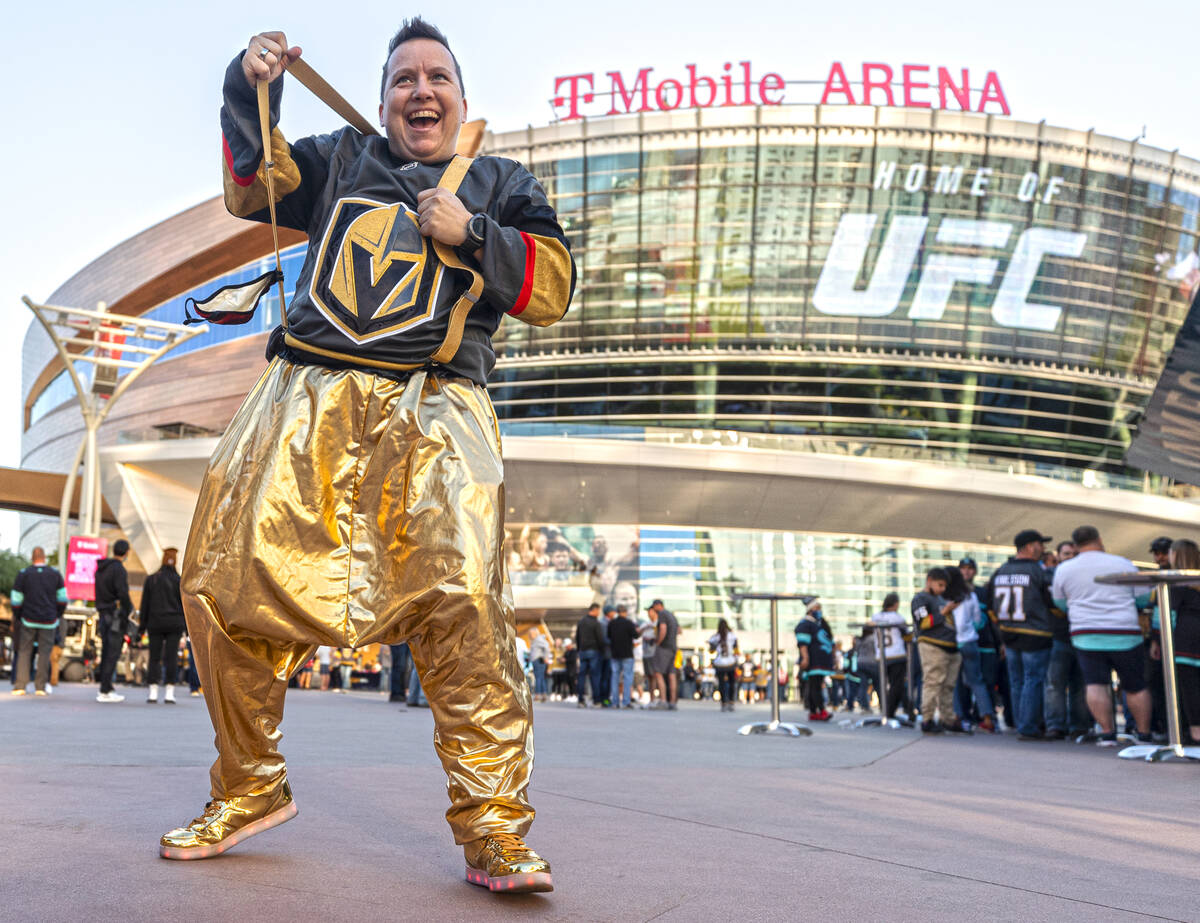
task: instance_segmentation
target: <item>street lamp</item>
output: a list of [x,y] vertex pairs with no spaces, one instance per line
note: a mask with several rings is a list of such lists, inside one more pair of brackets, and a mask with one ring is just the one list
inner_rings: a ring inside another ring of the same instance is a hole
[[[97,310],[37,304],[24,295],[22,299],[49,335],[75,387],[85,426],[85,435],[70,466],[60,508],[58,558],[60,567],[66,567],[67,525],[79,464],[84,463],[83,486],[79,512],[80,534],[96,538],[101,522],[102,499],[100,489],[97,438],[98,430],[115,402],[152,363],[180,344],[209,330],[206,325],[192,326],[109,313],[104,302],[98,303]],[[76,364],[92,366],[91,382],[86,384]]]

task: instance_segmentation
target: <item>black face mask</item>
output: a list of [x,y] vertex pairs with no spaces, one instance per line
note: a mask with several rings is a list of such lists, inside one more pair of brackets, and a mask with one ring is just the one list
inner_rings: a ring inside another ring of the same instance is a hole
[[[189,297],[185,301],[185,325],[207,322],[220,325],[239,325],[247,323],[252,319],[263,296],[267,294],[272,286],[282,281],[283,277],[279,269],[274,269],[249,282],[232,285],[222,286],[204,299],[198,300]],[[188,311],[189,304],[198,316],[192,316]]]

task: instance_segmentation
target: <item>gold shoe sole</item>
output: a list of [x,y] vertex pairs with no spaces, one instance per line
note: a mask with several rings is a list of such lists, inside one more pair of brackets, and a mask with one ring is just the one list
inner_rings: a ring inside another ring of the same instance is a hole
[[487,888],[491,891],[501,893],[518,893],[549,892],[554,890],[550,872],[524,873],[492,877],[482,870],[466,866],[466,881],[478,886]]
[[160,844],[160,857],[177,860],[190,860],[205,859],[221,854],[247,838],[281,824],[295,817],[299,811],[294,801],[285,806],[242,828],[215,844],[193,847],[173,847]]

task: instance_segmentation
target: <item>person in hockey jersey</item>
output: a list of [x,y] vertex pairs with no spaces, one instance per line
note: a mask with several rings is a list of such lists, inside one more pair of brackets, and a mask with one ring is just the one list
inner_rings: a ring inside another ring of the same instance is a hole
[[826,678],[834,673],[834,646],[831,628],[822,613],[820,601],[814,600],[808,604],[805,617],[794,629],[799,651],[798,670],[803,689],[804,700],[809,712],[809,720],[828,721],[832,717],[825,705],[824,692]]
[[991,575],[982,597],[998,627],[1004,648],[1019,739],[1036,741],[1048,739],[1043,732],[1045,685],[1051,657],[1055,625],[1064,615],[1054,605],[1050,592],[1053,573],[1042,565],[1045,544],[1053,540],[1038,530],[1026,529],[1014,536],[1015,554]]
[[223,434],[201,488],[181,576],[188,627],[217,740],[209,803],[201,817],[162,836],[160,854],[171,859],[206,858],[296,814],[279,742],[286,682],[321,644],[344,647],[408,641],[436,723],[435,747],[448,778],[449,826],[465,854],[467,880],[503,892],[552,890],[550,866],[523,842],[534,815],[527,796],[533,753],[529,691],[515,653],[514,616],[503,567],[503,476],[497,420],[484,386],[495,360],[490,338],[506,314],[544,326],[566,313],[575,284],[575,267],[563,232],[541,186],[522,166],[505,158],[455,156],[467,108],[461,69],[441,31],[417,18],[405,23],[388,45],[378,110],[384,137],[362,135],[350,127],[288,143],[277,127],[284,72],[302,54],[280,31],[255,35],[226,70],[222,116],[226,206],[236,215],[265,222],[269,215],[256,98],[257,82],[270,80],[271,155],[280,223],[308,234],[308,252],[283,324],[269,337],[269,366]]
[[925,588],[914,596],[911,606],[923,676],[921,711],[922,721],[921,728],[924,733],[958,732],[963,730],[961,718],[954,711],[954,691],[961,664],[953,612],[959,601],[944,598],[950,578],[945,568],[933,568],[927,572]]

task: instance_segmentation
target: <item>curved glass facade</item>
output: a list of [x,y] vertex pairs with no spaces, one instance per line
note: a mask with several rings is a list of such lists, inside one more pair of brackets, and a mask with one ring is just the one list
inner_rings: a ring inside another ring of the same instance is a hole
[[494,137],[492,151],[525,162],[542,181],[574,245],[580,276],[575,302],[565,321],[545,330],[506,323],[495,340],[502,359],[492,391],[505,419],[675,426],[813,435],[858,441],[873,451],[899,446],[1114,472],[1187,308],[1170,272],[1198,248],[1200,167],[1193,161],[1082,132],[959,114],[864,108],[769,107],[760,110],[679,112],[566,124]]
[[[541,180],[572,242],[579,272],[575,301],[564,321],[543,330],[506,320],[494,338],[499,363],[489,386],[505,435],[567,435],[919,460],[934,465],[983,468],[1145,492],[1171,492],[1172,485],[1125,467],[1122,458],[1188,307],[1180,283],[1200,247],[1200,164],[1186,158],[1090,133],[946,111],[797,106],[678,111],[557,124],[489,137],[486,151],[522,161]],[[819,593],[838,634],[846,634],[893,589],[907,601],[928,567],[976,556],[984,576],[1009,553],[1007,547],[958,547],[909,537],[725,529],[715,522],[684,529],[643,522],[596,526],[582,509],[573,523],[509,523],[510,549],[541,533],[545,560],[528,567],[519,551],[509,559],[514,584],[587,583],[594,567],[612,579],[595,590],[611,601],[662,597],[688,628],[707,631],[723,615],[751,633],[766,630],[765,609],[752,602],[736,613],[727,601],[731,588]],[[249,326],[218,327],[180,347],[181,353],[272,329],[279,315],[273,291]],[[180,322],[185,298],[257,276],[273,265],[268,258],[252,262],[153,309],[148,316]],[[62,375],[44,389],[33,406],[33,422],[74,394]],[[304,245],[284,251],[286,286],[295,285]],[[550,559],[556,541],[568,570],[557,574]]]

